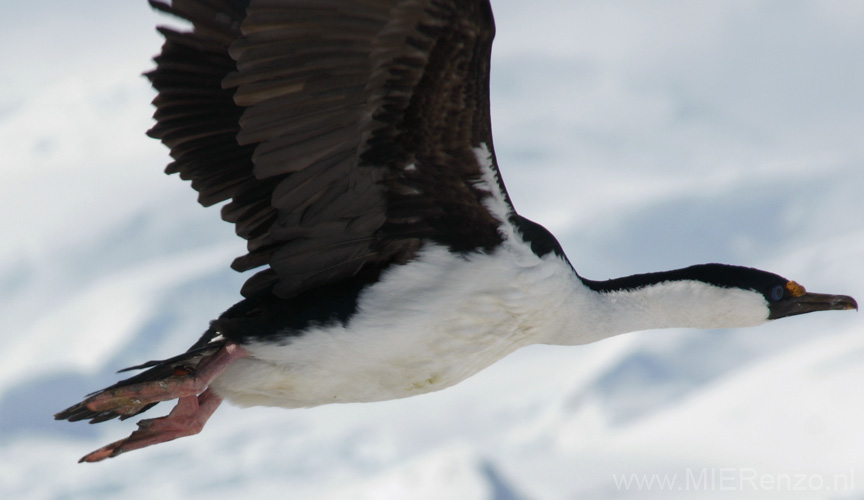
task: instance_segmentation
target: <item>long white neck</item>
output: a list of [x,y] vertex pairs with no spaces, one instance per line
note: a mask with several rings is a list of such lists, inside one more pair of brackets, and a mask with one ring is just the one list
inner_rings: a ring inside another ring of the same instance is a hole
[[623,333],[640,330],[664,328],[727,328],[759,325],[767,321],[767,310],[764,298],[760,294],[736,288],[724,288],[693,280],[663,282],[636,289],[599,292],[589,289],[574,275],[571,281],[572,291],[560,306],[565,311],[559,322],[544,335],[540,343],[564,345],[574,345],[592,342]]
[[[542,226],[515,214],[507,202],[493,166],[493,158],[484,144],[474,151],[484,177],[477,182],[491,195],[483,201],[490,213],[502,223],[498,230],[505,240],[496,255],[490,255],[490,260],[502,263],[505,267],[495,274],[505,276],[514,269],[532,269],[526,274],[509,281],[508,285],[532,290],[525,304],[512,303],[510,309],[519,310],[523,323],[517,328],[526,333],[525,340],[529,342],[568,345],[588,343],[631,331],[661,328],[722,328],[758,325],[768,320],[768,309],[764,296],[735,286],[716,286],[708,283],[724,282],[717,275],[731,274],[729,266],[710,264],[671,271],[632,276],[604,282],[584,282],[568,263],[559,242]],[[691,279],[700,276],[713,279]]]

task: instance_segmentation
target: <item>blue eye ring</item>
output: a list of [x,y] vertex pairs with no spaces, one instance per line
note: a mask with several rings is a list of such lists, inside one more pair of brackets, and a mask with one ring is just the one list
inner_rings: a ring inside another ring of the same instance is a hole
[[785,292],[785,288],[781,285],[777,285],[772,289],[771,294],[771,300],[775,302],[781,300],[783,297]]

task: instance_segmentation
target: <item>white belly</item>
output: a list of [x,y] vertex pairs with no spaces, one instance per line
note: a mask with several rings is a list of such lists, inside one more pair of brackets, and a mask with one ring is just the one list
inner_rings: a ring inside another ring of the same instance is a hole
[[555,258],[541,260],[529,252],[503,250],[494,255],[474,254],[470,262],[439,247],[427,245],[418,259],[402,266],[396,266],[382,276],[382,280],[364,292],[358,302],[358,312],[347,325],[311,328],[299,337],[286,337],[284,345],[254,344],[245,346],[252,356],[236,361],[211,385],[219,395],[239,405],[263,405],[293,408],[331,403],[380,401],[416,395],[449,387],[473,375],[520,347],[536,342],[543,318],[559,306],[556,288],[573,285],[556,283],[563,262]]

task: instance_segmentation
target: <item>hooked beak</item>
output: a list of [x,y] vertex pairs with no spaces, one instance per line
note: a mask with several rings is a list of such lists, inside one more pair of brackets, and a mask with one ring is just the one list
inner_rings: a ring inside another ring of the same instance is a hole
[[797,297],[791,297],[769,305],[770,312],[768,319],[771,320],[818,311],[858,309],[858,304],[852,297],[841,295],[835,295],[812,293],[807,292]]

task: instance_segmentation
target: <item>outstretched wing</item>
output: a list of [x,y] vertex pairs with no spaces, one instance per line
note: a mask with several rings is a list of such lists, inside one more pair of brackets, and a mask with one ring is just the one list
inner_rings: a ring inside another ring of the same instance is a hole
[[169,146],[174,160],[166,170],[191,180],[202,204],[209,205],[230,199],[221,213],[248,242],[248,254],[235,260],[233,267],[241,272],[266,265],[243,286],[245,297],[273,294],[286,299],[317,286],[347,278],[364,269],[408,261],[425,238],[459,251],[488,250],[500,241],[499,222],[483,204],[489,193],[478,184],[483,172],[473,149],[486,145],[495,169],[488,104],[489,61],[494,25],[488,0],[176,0],[170,5],[151,0],[153,6],[192,22],[191,33],[160,28],[166,39],[155,70],[147,75],[159,93],[155,100],[157,124],[149,133]]

